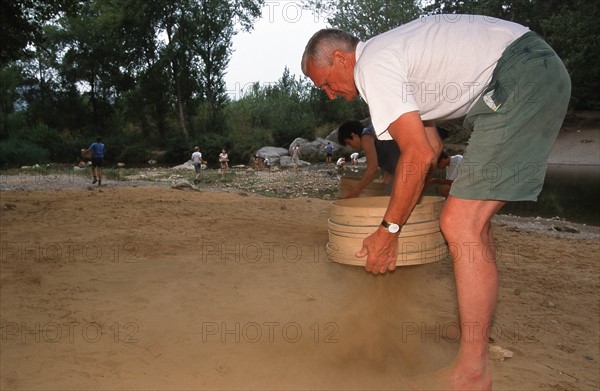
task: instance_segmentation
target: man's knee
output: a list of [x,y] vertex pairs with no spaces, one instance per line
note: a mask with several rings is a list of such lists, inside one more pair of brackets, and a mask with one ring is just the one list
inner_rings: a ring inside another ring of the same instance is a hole
[[458,233],[460,229],[459,225],[460,223],[460,218],[454,215],[452,208],[445,207],[442,211],[440,218],[440,228],[444,236],[447,240],[451,240],[448,238],[452,238],[454,234]]
[[459,234],[477,235],[488,230],[493,216],[500,210],[504,203],[500,201],[474,201],[458,199],[450,196],[440,216],[440,228],[442,232],[447,239]]

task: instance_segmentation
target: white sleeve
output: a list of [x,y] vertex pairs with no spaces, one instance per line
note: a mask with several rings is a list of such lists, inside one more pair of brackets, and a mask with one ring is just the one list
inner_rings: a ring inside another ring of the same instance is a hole
[[391,140],[392,138],[387,130],[390,124],[397,120],[400,116],[408,112],[419,110],[414,94],[413,95],[414,87],[407,80],[406,74],[400,69],[395,69],[389,64],[372,64],[367,67],[357,67],[355,71],[355,79],[361,95],[368,105],[372,122],[379,140]]

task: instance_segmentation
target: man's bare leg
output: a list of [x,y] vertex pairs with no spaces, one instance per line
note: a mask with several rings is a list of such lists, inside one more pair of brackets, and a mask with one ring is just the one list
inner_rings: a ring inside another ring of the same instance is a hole
[[453,259],[461,328],[461,340],[458,354],[452,366],[443,372],[448,379],[440,379],[448,388],[456,390],[491,390],[492,383],[488,359],[488,337],[497,299],[498,279],[495,258],[496,254],[491,225],[491,219],[502,207],[506,202],[498,201],[465,200],[449,196],[440,219],[440,225],[448,244]]

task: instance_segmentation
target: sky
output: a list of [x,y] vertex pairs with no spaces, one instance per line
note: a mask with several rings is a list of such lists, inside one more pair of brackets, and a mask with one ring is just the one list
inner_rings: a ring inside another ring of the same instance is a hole
[[244,89],[253,83],[258,82],[261,86],[270,83],[276,83],[282,76],[286,65],[292,75],[303,76],[300,67],[300,62],[306,43],[315,32],[327,26],[324,16],[302,9],[300,1],[290,0],[267,0],[262,10],[262,17],[255,23],[254,28],[250,33],[240,32],[233,39],[233,53],[225,77],[227,92],[231,98],[235,100],[243,97]]

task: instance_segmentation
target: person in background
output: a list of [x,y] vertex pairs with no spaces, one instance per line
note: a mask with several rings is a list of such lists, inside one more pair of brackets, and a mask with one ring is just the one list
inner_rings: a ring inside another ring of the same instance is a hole
[[92,184],[98,183],[98,187],[102,185],[104,157],[106,148],[102,142],[102,138],[103,137],[99,136],[96,138],[96,142],[92,143],[88,149],[89,152],[91,152],[91,163],[93,179]]
[[441,170],[445,170],[445,178],[432,178],[431,183],[440,185],[440,192],[444,197],[448,197],[451,186],[453,181],[459,176],[460,172],[461,165],[464,159],[463,155],[457,154],[458,155],[449,156],[446,151],[442,151],[442,152],[437,162],[437,168]]
[[343,172],[343,168],[346,162],[346,158],[342,157],[341,157],[337,160],[336,164],[336,168],[338,175],[341,175]]
[[353,171],[354,169],[354,167],[358,165],[359,153],[357,152],[352,152],[350,156],[351,163],[353,167]]
[[351,198],[358,197],[361,192],[374,180],[380,167],[384,172],[383,182],[391,185],[396,170],[396,166],[400,153],[396,142],[392,140],[383,141],[376,138],[374,128],[371,126],[365,128],[361,122],[357,120],[350,120],[342,123],[338,129],[338,141],[342,146],[347,145],[356,150],[362,150],[365,154],[367,167],[358,183],[348,191],[345,198]]
[[301,158],[301,147],[299,143],[298,143],[292,148],[291,153],[292,162],[294,163],[296,172],[298,170],[299,162]]
[[195,176],[194,183],[197,184],[200,182],[200,178],[202,171],[202,164],[205,164],[206,162],[203,158],[198,146],[196,146],[193,153],[192,154],[191,159],[194,166],[195,172]]
[[333,150],[333,146],[330,141],[329,141],[325,147],[326,155],[326,164],[330,164],[332,161]]
[[222,149],[221,153],[220,153],[218,158],[220,163],[221,179],[222,180],[226,179],[225,178],[226,173],[229,167],[228,166],[229,158],[228,160],[228,155],[225,149]]

